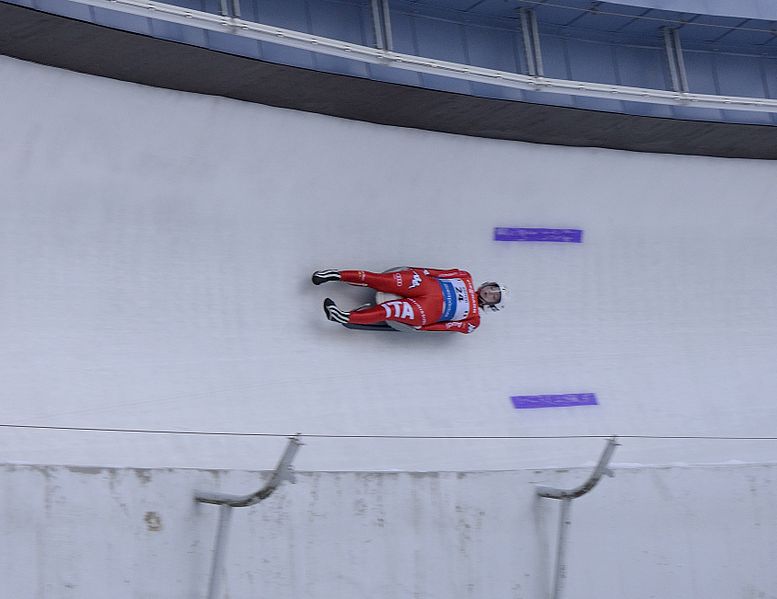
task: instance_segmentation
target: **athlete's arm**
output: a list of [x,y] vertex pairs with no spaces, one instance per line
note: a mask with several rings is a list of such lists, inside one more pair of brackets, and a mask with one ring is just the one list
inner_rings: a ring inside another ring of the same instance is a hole
[[473,318],[462,321],[458,321],[440,322],[419,327],[419,330],[426,331],[445,331],[458,332],[468,334],[476,329],[479,323],[475,323]]
[[413,267],[414,270],[417,270],[428,276],[442,278],[447,278],[460,277],[464,275],[468,275],[468,273],[459,269],[435,269],[427,268]]

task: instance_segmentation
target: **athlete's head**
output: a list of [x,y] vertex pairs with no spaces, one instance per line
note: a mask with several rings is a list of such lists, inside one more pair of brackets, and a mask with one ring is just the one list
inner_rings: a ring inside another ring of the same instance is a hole
[[479,308],[487,308],[493,311],[498,311],[503,308],[507,293],[507,289],[503,286],[495,282],[487,282],[480,285],[477,291]]

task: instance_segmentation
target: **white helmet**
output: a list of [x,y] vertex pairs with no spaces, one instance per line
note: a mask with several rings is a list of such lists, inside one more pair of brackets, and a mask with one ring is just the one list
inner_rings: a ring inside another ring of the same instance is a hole
[[[485,282],[480,285],[477,290],[478,296],[478,303],[481,308],[487,308],[495,312],[503,309],[508,291],[506,287],[494,281],[488,281],[490,282]],[[486,286],[497,287],[500,293],[500,299],[495,303],[486,303],[480,295],[480,291]]]

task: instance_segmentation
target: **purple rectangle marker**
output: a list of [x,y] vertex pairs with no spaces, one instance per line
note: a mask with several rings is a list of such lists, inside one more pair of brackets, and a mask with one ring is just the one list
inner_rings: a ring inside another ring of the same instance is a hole
[[515,396],[511,397],[512,403],[516,409],[526,409],[556,407],[569,407],[589,405],[598,405],[596,395],[592,393],[584,393],[580,394],[547,395],[527,396]]
[[583,231],[578,229],[557,229],[535,228],[516,228],[496,227],[494,230],[494,240],[499,241],[547,242],[582,243]]

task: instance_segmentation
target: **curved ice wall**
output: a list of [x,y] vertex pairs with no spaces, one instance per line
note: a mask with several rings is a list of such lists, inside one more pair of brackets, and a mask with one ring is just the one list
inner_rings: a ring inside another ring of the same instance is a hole
[[[1,58],[0,231],[1,425],[280,434],[276,437],[93,432],[5,427],[0,431],[0,451],[5,462],[225,468],[270,468],[288,434],[533,437],[548,439],[438,439],[310,438],[296,465],[302,470],[477,470],[588,464],[597,457],[601,438],[553,438],[601,435],[764,437],[777,431],[776,315],[775,169],[771,162],[668,156],[502,142],[385,127],[116,82]],[[505,313],[486,317],[473,336],[354,333],[324,320],[320,301],[329,294],[347,308],[367,299],[362,289],[311,286],[308,274],[319,267],[360,267],[377,270],[403,264],[467,268],[477,280],[498,279],[513,291]],[[643,463],[775,461],[775,442],[626,438],[617,461]],[[502,242],[493,240],[494,227],[582,229],[583,243]],[[598,405],[518,410],[511,396],[595,393]]]

